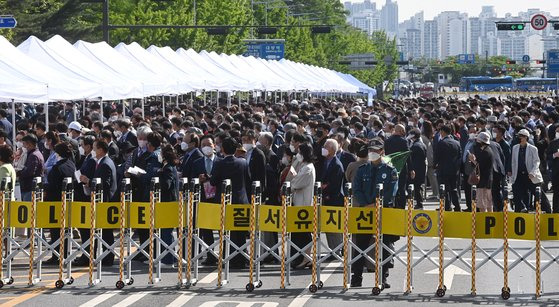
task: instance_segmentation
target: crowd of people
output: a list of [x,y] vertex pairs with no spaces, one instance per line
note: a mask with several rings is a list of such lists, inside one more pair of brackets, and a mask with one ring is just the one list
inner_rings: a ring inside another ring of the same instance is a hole
[[[211,104],[179,98],[177,105],[165,111],[157,101],[147,103],[145,113],[139,107],[126,109],[119,103],[104,103],[104,107],[94,103],[83,108],[70,102],[50,103],[49,120],[45,119],[45,105],[19,105],[15,124],[7,106],[0,106],[0,178],[10,177],[19,190],[18,197],[25,202],[31,200],[32,182],[35,177],[43,177],[45,200],[56,201],[61,199],[64,178],[79,176],[74,185],[74,200],[89,201],[90,182],[95,178],[102,178],[103,201],[119,201],[123,177],[131,178],[133,201],[149,202],[149,184],[153,177],[160,177],[161,202],[177,201],[179,180],[183,177],[199,178],[202,202],[219,203],[223,179],[232,179],[232,203],[250,203],[252,181],[261,181],[263,204],[280,205],[280,191],[284,182],[291,182],[293,206],[312,206],[315,182],[321,182],[323,206],[344,206],[345,183],[353,183],[354,206],[371,206],[378,193],[376,185],[383,182],[384,206],[402,208],[406,207],[407,185],[414,185],[415,209],[422,209],[426,200],[445,198],[445,210],[471,211],[474,200],[478,211],[487,212],[509,210],[526,213],[534,211],[537,187],[546,192],[553,190],[552,203],[542,192],[541,203],[544,213],[559,212],[559,99],[546,97],[502,97],[485,99],[474,97],[462,99],[440,97],[432,99],[415,98],[375,100],[374,106],[368,106],[361,99],[341,98],[334,100],[294,98],[277,103],[256,101],[228,106],[223,101]],[[360,287],[366,260],[362,257],[352,265],[352,286]],[[410,154],[400,170],[382,160],[387,155],[406,152]],[[373,235],[355,235],[356,246],[364,250],[374,242]],[[303,249],[311,240],[311,233],[296,233],[291,239]],[[326,239],[331,249],[342,243],[341,234],[328,233]],[[510,208],[504,208],[504,190],[510,183],[514,197]],[[214,231],[201,229],[200,235],[208,246],[214,243]],[[246,232],[232,232],[231,239],[240,247],[247,238]],[[230,262],[233,269],[243,269],[247,261],[239,254]],[[291,264],[296,269],[304,269],[312,264],[301,256]],[[263,233],[267,246],[272,246],[279,240],[276,233]],[[382,284],[390,288],[387,279],[391,263],[383,265]],[[163,240],[169,244],[173,239],[173,229],[162,229]],[[139,229],[134,232],[142,243],[149,239],[148,231]],[[109,245],[115,240],[113,231],[104,230],[103,238]],[[399,237],[383,236],[384,243],[390,248]],[[203,265],[216,265],[217,259],[208,253]],[[104,265],[112,265],[115,255],[111,254],[102,260]],[[76,265],[88,265],[89,259],[84,256],[76,260]],[[51,242],[58,240],[59,230],[54,229],[50,234]],[[169,254],[161,263],[172,266],[174,258]],[[83,241],[89,237],[89,229],[79,229]],[[53,256],[47,263],[56,264],[59,260]],[[146,261],[141,254],[133,260]],[[473,200],[472,186],[478,188]]]

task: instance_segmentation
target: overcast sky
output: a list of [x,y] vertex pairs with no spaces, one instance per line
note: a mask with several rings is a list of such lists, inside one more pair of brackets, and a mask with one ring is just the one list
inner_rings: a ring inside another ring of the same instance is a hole
[[[481,11],[481,6],[488,5],[494,6],[499,18],[502,17],[507,13],[512,13],[514,17],[518,12],[525,11],[529,8],[538,8],[544,11],[548,11],[554,16],[559,16],[559,1],[555,0],[397,0],[399,11],[399,21],[401,22],[407,19],[419,11],[424,11],[425,20],[430,20],[443,11],[459,11],[467,13],[470,16],[478,16]],[[377,9],[381,9],[386,0],[371,0],[371,2],[376,2]],[[348,0],[353,2],[363,2],[363,0]],[[340,0],[344,2],[347,0]]]

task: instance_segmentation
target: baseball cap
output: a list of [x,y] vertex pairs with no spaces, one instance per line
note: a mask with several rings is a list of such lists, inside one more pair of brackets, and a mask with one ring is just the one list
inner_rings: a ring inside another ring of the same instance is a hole
[[77,130],[75,131],[81,132],[83,127],[82,126],[79,122],[75,121],[74,121],[69,124],[68,129]]
[[490,137],[488,133],[486,132],[482,132],[480,133],[479,133],[476,140],[479,142],[486,144],[490,144]]
[[522,136],[529,137],[530,135],[530,134],[527,129],[522,129],[518,132],[518,136]]
[[383,149],[384,145],[384,141],[380,138],[374,138],[369,142],[368,149],[376,150]]

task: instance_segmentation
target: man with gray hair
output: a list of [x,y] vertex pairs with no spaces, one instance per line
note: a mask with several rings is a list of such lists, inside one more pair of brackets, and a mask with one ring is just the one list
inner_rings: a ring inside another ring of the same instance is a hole
[[[323,199],[322,205],[327,206],[343,206],[344,204],[343,182],[344,178],[344,169],[341,161],[337,158],[336,154],[338,150],[338,142],[334,139],[327,139],[324,144],[321,150],[321,153],[324,158],[324,164],[322,167],[322,173],[317,177],[321,183]],[[342,243],[342,235],[335,233],[326,233],[328,245],[332,250]]]

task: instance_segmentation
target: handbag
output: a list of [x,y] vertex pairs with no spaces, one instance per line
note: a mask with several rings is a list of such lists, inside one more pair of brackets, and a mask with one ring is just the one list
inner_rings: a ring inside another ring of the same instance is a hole
[[468,184],[471,185],[478,185],[480,181],[480,171],[479,164],[476,164],[475,168],[470,174],[468,178]]

